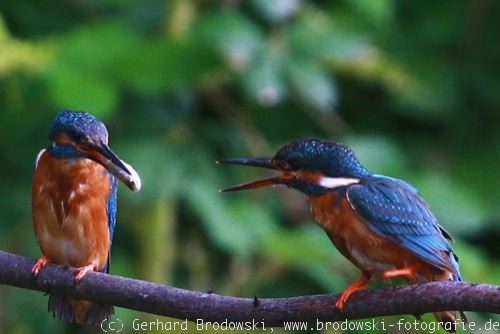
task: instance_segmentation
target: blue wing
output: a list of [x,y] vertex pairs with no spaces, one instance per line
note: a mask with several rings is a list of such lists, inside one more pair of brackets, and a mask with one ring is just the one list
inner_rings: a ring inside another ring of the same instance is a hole
[[451,239],[448,232],[439,226],[435,217],[428,206],[413,187],[401,180],[380,176],[374,176],[367,182],[363,182],[350,186],[347,190],[347,195],[351,206],[364,220],[374,232],[389,239],[415,254],[423,260],[441,269],[452,272],[455,280],[461,280],[459,271],[458,260],[449,243]]
[[[110,239],[111,245],[112,243],[116,224],[117,208],[117,185],[118,181],[113,175],[109,175],[110,178],[111,188],[110,196],[108,200],[108,224]],[[103,271],[104,272],[109,273],[110,259],[110,254],[108,254],[108,262],[106,266]]]

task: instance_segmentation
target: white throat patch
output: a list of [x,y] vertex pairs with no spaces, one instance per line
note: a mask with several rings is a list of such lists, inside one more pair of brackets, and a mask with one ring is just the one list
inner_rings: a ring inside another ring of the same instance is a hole
[[38,163],[42,155],[46,150],[47,149],[43,149],[37,154],[35,162],[35,171],[38,166]]
[[325,177],[321,177],[319,180],[318,184],[323,187],[331,189],[358,183],[361,181],[359,179],[355,178],[345,178]]

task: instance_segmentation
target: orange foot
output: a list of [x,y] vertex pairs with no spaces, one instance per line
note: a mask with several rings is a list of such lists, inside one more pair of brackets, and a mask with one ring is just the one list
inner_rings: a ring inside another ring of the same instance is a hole
[[344,308],[348,299],[349,299],[352,294],[358,291],[366,290],[367,286],[369,282],[369,278],[365,277],[364,277],[358,281],[355,282],[346,288],[343,292],[340,297],[335,304],[336,308],[342,311]]
[[39,258],[35,264],[32,269],[32,274],[36,276],[48,263],[52,262],[51,259],[44,255],[40,258]]
[[77,268],[76,278],[76,282],[79,283],[84,276],[90,271],[93,271],[97,269],[97,261],[95,260],[93,260],[90,264],[82,267]]
[[388,270],[383,273],[383,278],[385,279],[389,279],[401,277],[405,277],[408,278],[411,283],[417,283],[417,278],[416,274],[422,267],[421,263],[417,263],[415,264],[405,268],[399,269]]

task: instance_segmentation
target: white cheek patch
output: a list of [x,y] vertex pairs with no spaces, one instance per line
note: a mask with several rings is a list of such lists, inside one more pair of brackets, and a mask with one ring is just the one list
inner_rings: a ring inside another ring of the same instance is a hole
[[43,153],[45,153],[46,149],[42,149],[37,155],[36,157],[35,164],[35,171],[38,166],[38,163]]
[[318,185],[323,186],[321,187],[329,188],[331,189],[349,185],[359,183],[360,181],[359,179],[355,178],[343,178],[325,177],[321,177],[318,181]]
[[135,192],[137,192],[141,190],[142,184],[139,174],[136,172],[134,168],[122,160],[121,161],[126,167],[131,174],[131,177],[130,177],[133,188],[131,189]]

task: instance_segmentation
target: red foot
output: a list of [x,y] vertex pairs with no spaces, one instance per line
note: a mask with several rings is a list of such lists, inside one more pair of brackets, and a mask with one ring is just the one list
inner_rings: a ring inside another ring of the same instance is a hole
[[417,271],[421,269],[422,267],[421,263],[417,263],[415,264],[405,268],[399,269],[388,270],[383,273],[383,278],[385,279],[389,279],[401,277],[405,277],[408,278],[411,283],[417,283],[417,277],[416,275]]
[[77,273],[75,279],[76,277],[76,281],[78,284],[89,271],[93,271],[97,269],[97,261],[95,260],[88,265],[81,267],[77,268]]
[[364,277],[358,281],[355,282],[346,288],[343,292],[340,297],[335,304],[336,308],[342,311],[344,308],[348,299],[349,299],[352,294],[358,291],[366,290],[366,288],[369,282],[369,278],[365,277]]
[[48,263],[53,262],[46,256],[41,256],[43,257],[39,258],[35,264],[32,269],[32,274],[36,276]]

